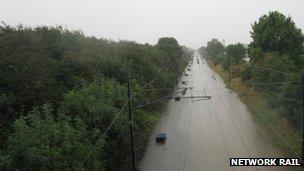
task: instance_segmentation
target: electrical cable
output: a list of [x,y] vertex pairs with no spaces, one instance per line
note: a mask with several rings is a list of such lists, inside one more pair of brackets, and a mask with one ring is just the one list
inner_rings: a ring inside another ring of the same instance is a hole
[[272,92],[268,91],[255,87],[257,89],[263,93],[268,95],[272,95],[282,98],[280,99],[285,99],[286,100],[295,102],[301,104],[301,101],[294,99],[283,96],[280,95]]
[[[295,77],[300,77],[300,75],[299,74],[295,74],[281,71],[265,67],[260,66],[255,64],[251,64],[249,65],[255,67],[260,68],[266,70],[272,71],[275,72],[284,74],[288,75],[297,76]],[[230,57],[229,58],[229,59],[233,59],[234,61],[239,62],[237,59]]]
[[287,84],[300,83],[297,81],[289,81],[285,82],[274,82],[270,83],[272,82],[268,82],[262,83],[264,82],[256,83],[244,83],[247,85],[278,85]]
[[[280,132],[276,129],[274,124],[272,123],[267,123],[270,124],[271,128],[275,133],[276,131],[276,133],[280,139],[290,151],[292,153],[294,154],[292,155],[299,156],[300,156],[300,153],[297,152],[292,149],[291,147],[285,140],[282,136]],[[266,116],[267,115],[258,115],[261,116],[265,119],[266,118],[267,120],[271,120],[271,118]],[[262,111],[260,110],[259,110],[260,112]],[[256,109],[258,109],[257,107]]]
[[144,104],[134,107],[134,109],[137,109],[145,106],[150,104],[155,103],[162,100],[163,99],[167,98],[173,95],[175,95],[184,91],[183,89],[182,91],[180,91],[173,93],[167,95],[159,98],[151,101],[145,104]]
[[[116,113],[114,118],[111,122],[107,128],[101,136],[96,143],[91,149],[87,156],[82,162],[82,163],[86,161],[89,157],[95,147],[100,143],[103,138],[107,133],[118,118],[121,113],[131,99],[134,95],[133,93],[127,100],[121,108],[118,113]],[[159,72],[157,76],[142,87],[141,89],[143,89],[150,85],[151,84],[156,80],[166,71],[173,66],[174,63],[171,64],[171,65],[164,70]],[[164,65],[162,68],[163,68],[166,66]]]

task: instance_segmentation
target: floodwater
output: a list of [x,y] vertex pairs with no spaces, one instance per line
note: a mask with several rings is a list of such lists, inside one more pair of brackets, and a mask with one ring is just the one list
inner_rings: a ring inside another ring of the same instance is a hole
[[[229,90],[219,76],[210,69],[206,62],[195,53],[191,67],[191,71],[186,70],[187,76],[183,76],[180,81],[179,87],[194,87],[192,90],[188,89],[185,95],[179,94],[180,97],[212,96],[210,100],[198,98],[181,98],[181,101],[170,100],[161,118],[155,127],[152,133],[143,159],[139,164],[140,171],[179,171],[183,170],[192,171],[200,171],[204,170],[209,171],[238,170],[292,170],[291,168],[275,167],[229,167],[230,157],[241,157],[245,158],[252,157],[284,157],[279,149],[273,145],[261,127],[254,122],[251,115],[246,107],[235,93]],[[157,132],[165,132],[167,135],[166,143],[161,145],[156,144],[154,137]],[[186,81],[187,85],[182,84],[182,81]]]

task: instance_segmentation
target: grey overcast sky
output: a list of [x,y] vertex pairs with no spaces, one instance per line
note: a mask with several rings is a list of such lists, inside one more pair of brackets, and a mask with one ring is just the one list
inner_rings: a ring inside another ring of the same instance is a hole
[[248,43],[251,41],[250,36],[251,24],[261,16],[269,11],[276,10],[286,15],[291,16],[298,27],[304,30],[304,0],[0,0],[0,20],[8,24],[13,25],[20,23],[26,26],[30,26],[45,25],[49,26],[62,25],[70,29],[81,29],[86,35],[117,40],[133,40],[142,43],[148,43],[153,44],[157,43],[158,38],[166,36],[174,37],[182,44],[193,48],[197,48],[203,45],[212,38],[217,38],[221,41],[225,39],[226,44],[239,42]]

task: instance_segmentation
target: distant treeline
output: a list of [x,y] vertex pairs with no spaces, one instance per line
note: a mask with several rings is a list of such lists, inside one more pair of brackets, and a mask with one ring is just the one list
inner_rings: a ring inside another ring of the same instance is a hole
[[251,34],[252,42],[247,46],[240,43],[236,44],[232,44],[225,47],[221,42],[216,39],[214,39],[208,42],[206,47],[202,47],[198,50],[205,57],[210,60],[216,65],[221,64],[226,71],[228,71],[228,64],[230,63],[232,77],[240,77],[244,85],[252,85],[256,91],[264,94],[269,108],[274,109],[282,116],[291,122],[295,127],[299,127],[301,122],[300,91],[300,77],[304,67],[304,36],[301,29],[297,28],[295,24],[290,17],[287,17],[276,11],[274,11],[262,16],[258,21],[253,24]]
[[[0,170],[64,170],[68,169],[75,170],[81,169],[96,170],[130,170],[130,146],[126,108],[122,112],[105,137],[100,140],[101,136],[127,100],[126,82],[130,76],[133,93],[132,103],[134,107],[148,102],[153,99],[166,95],[171,91],[152,91],[142,90],[142,88],[173,88],[187,63],[192,52],[186,48],[182,48],[174,38],[161,38],[155,46],[126,41],[117,42],[93,37],[87,37],[80,31],[72,31],[59,27],[44,27],[30,28],[19,25],[14,27],[1,23],[0,28],[0,162]],[[138,158],[143,150],[152,125],[157,118],[157,113],[163,104],[157,102],[134,111],[136,153]],[[150,81],[157,77],[152,84]],[[142,87],[149,83],[148,87]]]

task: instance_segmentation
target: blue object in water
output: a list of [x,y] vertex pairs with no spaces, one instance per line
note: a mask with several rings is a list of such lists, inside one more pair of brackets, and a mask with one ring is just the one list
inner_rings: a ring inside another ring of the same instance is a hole
[[158,143],[164,143],[166,140],[166,133],[157,133],[155,137],[155,141]]

